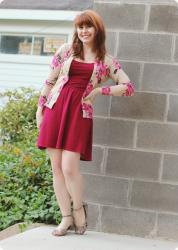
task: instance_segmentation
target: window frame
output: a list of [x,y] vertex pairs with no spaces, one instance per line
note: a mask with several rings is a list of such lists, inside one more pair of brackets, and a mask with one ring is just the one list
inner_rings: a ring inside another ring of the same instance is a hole
[[[42,60],[47,61],[43,59],[47,59],[48,62],[49,60],[49,58],[53,55],[35,55],[33,54],[33,50],[34,46],[35,38],[42,37],[55,37],[66,36],[66,41],[64,42],[68,42],[70,39],[70,33],[62,33],[62,32],[57,34],[53,33],[44,33],[38,34],[26,33],[4,32],[0,32],[0,49],[1,47],[1,42],[2,36],[17,36],[26,37],[24,36],[31,37],[32,39],[32,43],[31,47],[30,54],[19,54],[5,53],[1,53],[0,51],[1,60],[0,60],[1,62],[4,61],[8,62],[10,58],[11,58],[13,62],[21,62],[21,59],[27,59],[27,60],[29,63],[35,59],[36,60],[40,62],[41,60],[40,60],[42,57]],[[31,57],[31,61],[30,59]]]

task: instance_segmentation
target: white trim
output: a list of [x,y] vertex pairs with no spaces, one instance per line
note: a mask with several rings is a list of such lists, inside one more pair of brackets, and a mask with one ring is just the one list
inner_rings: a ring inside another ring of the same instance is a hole
[[80,13],[80,11],[74,11],[56,10],[35,10],[17,9],[0,9],[0,21],[1,19],[8,20],[40,20],[59,21],[73,21],[76,15]]

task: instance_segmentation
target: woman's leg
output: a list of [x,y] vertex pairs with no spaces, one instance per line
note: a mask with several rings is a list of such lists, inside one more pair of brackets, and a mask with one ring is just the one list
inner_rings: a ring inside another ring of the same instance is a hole
[[[63,173],[61,167],[62,153],[62,149],[47,148],[47,152],[50,158],[53,176],[53,186],[57,201],[61,212],[63,216],[71,214],[71,202],[70,195],[67,190]],[[62,227],[63,228],[67,228],[72,222],[72,217],[63,217],[61,222],[58,228]]]
[[[66,184],[66,186],[72,198],[73,202],[73,208],[77,208],[81,207],[83,200],[83,190],[84,184],[83,177],[80,172],[80,153],[70,151],[66,150],[62,150],[62,169],[64,176]],[[83,225],[85,221],[85,216],[84,209],[82,208],[75,213],[75,220],[78,226],[79,225]]]

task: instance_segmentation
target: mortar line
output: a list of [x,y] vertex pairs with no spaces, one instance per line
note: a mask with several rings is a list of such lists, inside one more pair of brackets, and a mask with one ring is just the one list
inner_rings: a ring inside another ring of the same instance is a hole
[[168,120],[168,115],[170,103],[170,95],[169,92],[166,96],[166,103],[164,115],[163,120],[165,122],[169,121]]
[[164,155],[162,152],[160,161],[159,174],[158,179],[161,184],[162,179],[163,169]]
[[104,154],[102,163],[101,174],[102,172],[105,176],[106,172],[106,169],[107,165],[106,167],[108,155],[108,149],[110,149],[105,147],[104,150]]
[[174,58],[175,51],[176,43],[176,36],[174,33],[172,36],[172,43],[171,56],[171,61],[174,62],[175,61]]
[[144,68],[145,64],[143,63],[144,62],[140,63],[140,69],[139,82],[139,86],[138,90],[141,91],[142,91],[142,87],[143,77]]
[[101,3],[116,4],[120,5],[122,4],[137,5],[151,5],[149,4],[154,5],[167,5],[169,4],[170,6],[174,6],[176,5],[177,7],[177,3],[175,2],[165,1],[161,1],[158,3],[156,2],[155,4],[155,1],[152,1],[148,3],[143,3],[143,1],[139,1],[139,0],[132,2],[125,0],[117,0],[119,1],[115,0],[116,1],[112,0],[110,1],[104,0],[95,0],[94,3]]
[[131,208],[131,194],[134,180],[132,177],[128,182],[127,198],[128,203],[128,207]]
[[137,140],[138,126],[138,121],[136,121],[135,124],[133,135],[133,148],[134,150],[137,146]]
[[144,29],[142,29],[146,32],[148,32],[148,28],[150,17],[150,11],[151,7],[152,6],[148,5],[146,6],[145,7],[145,14],[144,25]]
[[[159,150],[153,149],[153,150],[145,148],[141,148],[135,147],[137,148],[132,148],[121,146],[116,146],[110,145],[105,147],[107,147],[107,148],[119,150],[135,151],[140,152],[151,153],[156,154],[160,154],[164,153],[165,154],[178,156],[178,155],[177,151],[173,152],[162,150],[161,151]],[[101,145],[97,144],[93,144],[93,146],[95,146],[99,147]]]

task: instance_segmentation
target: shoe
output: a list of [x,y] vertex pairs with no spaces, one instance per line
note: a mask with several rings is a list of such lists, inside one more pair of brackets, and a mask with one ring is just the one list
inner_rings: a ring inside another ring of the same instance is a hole
[[[62,236],[66,235],[66,234],[68,230],[73,230],[74,228],[74,224],[73,219],[71,224],[71,225],[68,226],[68,228],[63,228],[55,229],[52,231],[52,235],[57,236]],[[70,217],[74,218],[73,217],[70,213],[70,215],[61,216],[64,217]]]
[[74,213],[75,212],[79,210],[83,207],[85,215],[85,221],[83,225],[77,225],[76,223],[75,218],[73,215],[74,221],[74,225],[75,233],[78,234],[84,234],[84,233],[86,230],[88,225],[87,224],[87,217],[88,209],[88,205],[87,203],[83,203],[82,206],[76,209],[72,208],[74,209],[72,209]]

